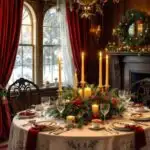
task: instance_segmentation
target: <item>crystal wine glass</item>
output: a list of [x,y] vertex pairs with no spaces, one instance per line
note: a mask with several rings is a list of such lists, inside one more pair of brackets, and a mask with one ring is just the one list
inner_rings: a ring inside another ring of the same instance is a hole
[[43,96],[45,97],[41,97],[41,104],[43,108],[42,113],[41,111],[41,116],[44,116],[45,112],[49,107],[50,103],[50,97],[48,96]]
[[119,90],[118,93],[118,97],[119,95],[120,99],[125,100],[126,99],[125,94],[125,90]]
[[65,108],[65,100],[61,97],[59,97],[56,102],[56,106],[58,111],[59,111],[61,118],[62,116],[62,114]]
[[102,103],[101,105],[100,103],[100,110],[104,117],[104,125],[105,123],[105,118],[108,113],[110,109],[110,104],[106,103]]

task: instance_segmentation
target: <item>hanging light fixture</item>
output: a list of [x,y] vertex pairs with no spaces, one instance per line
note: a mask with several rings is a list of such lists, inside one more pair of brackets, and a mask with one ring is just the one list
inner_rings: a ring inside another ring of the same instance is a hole
[[[77,6],[76,10],[77,9],[81,11],[81,18],[90,18],[96,14],[97,13],[101,14],[102,16],[103,14],[103,7],[108,1],[112,1],[114,3],[119,3],[120,0],[65,0],[69,2],[71,12],[74,9],[73,5],[75,4]],[[57,0],[57,6],[59,5],[59,1],[61,0]]]

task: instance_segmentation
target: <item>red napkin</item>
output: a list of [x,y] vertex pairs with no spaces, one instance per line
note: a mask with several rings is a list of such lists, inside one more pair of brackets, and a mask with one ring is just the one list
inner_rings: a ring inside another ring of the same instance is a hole
[[136,150],[140,150],[140,148],[144,147],[146,144],[146,139],[144,130],[141,126],[131,125],[127,125],[126,127],[131,129],[134,130],[135,134],[135,148]]
[[35,114],[35,112],[29,111],[22,111],[24,112],[20,112],[19,115],[22,116],[31,116]]
[[46,126],[44,125],[35,125],[35,127],[30,128],[28,132],[26,144],[26,150],[36,150],[36,145],[38,134],[39,132],[43,130]]

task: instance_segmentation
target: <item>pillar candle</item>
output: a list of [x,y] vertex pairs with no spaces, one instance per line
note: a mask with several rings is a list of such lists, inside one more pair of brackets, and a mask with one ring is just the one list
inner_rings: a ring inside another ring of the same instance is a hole
[[84,69],[84,63],[85,55],[83,51],[81,54],[81,84],[84,84],[85,82]]
[[70,116],[72,115],[68,116],[67,115],[66,120],[68,125],[71,124],[75,123],[75,116]]
[[107,54],[106,57],[106,72],[105,85],[107,87],[109,87],[109,58]]
[[89,98],[92,94],[91,88],[90,87],[86,87],[85,89],[84,87],[84,98]]
[[99,105],[97,104],[92,104],[92,110],[93,114],[96,114],[96,116],[99,112]]
[[[92,91],[90,87],[86,87],[85,89],[84,87],[84,97],[85,99],[89,98],[92,94]],[[83,89],[81,89],[83,88],[79,89],[79,91],[78,91],[80,96],[83,97]]]
[[103,87],[102,82],[102,52],[100,52],[99,55],[99,86],[100,88]]
[[61,61],[61,56],[59,54],[58,59],[58,67],[59,79],[58,77],[59,81],[58,82],[59,86],[58,84],[59,88],[59,91],[62,91],[62,81],[61,70],[62,66],[61,68],[62,59]]

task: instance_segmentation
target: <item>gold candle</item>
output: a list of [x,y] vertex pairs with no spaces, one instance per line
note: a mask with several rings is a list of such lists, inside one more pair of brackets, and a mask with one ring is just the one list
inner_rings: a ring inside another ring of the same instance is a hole
[[102,52],[100,52],[99,55],[99,87],[102,88],[103,87],[102,82]]
[[106,74],[105,83],[105,87],[108,88],[109,86],[109,58],[107,54],[106,56]]
[[59,83],[58,87],[59,85],[59,91],[62,91],[62,83],[61,70],[62,66],[61,68],[61,60],[62,62],[61,57],[59,54],[58,59],[58,67],[59,79],[58,77],[59,81],[58,85]]
[[81,84],[84,84],[85,82],[84,69],[84,63],[85,55],[83,51],[81,54]]
[[97,104],[92,104],[92,110],[93,114],[96,114],[96,116],[99,112],[99,105]]
[[86,87],[85,89],[84,87],[84,98],[86,98],[86,99],[90,97],[92,94],[91,88],[90,87]]
[[78,85],[78,81],[77,72],[75,72],[74,77],[74,90],[77,90]]
[[67,124],[71,124],[75,123],[75,116],[70,116],[72,115],[66,117]]

